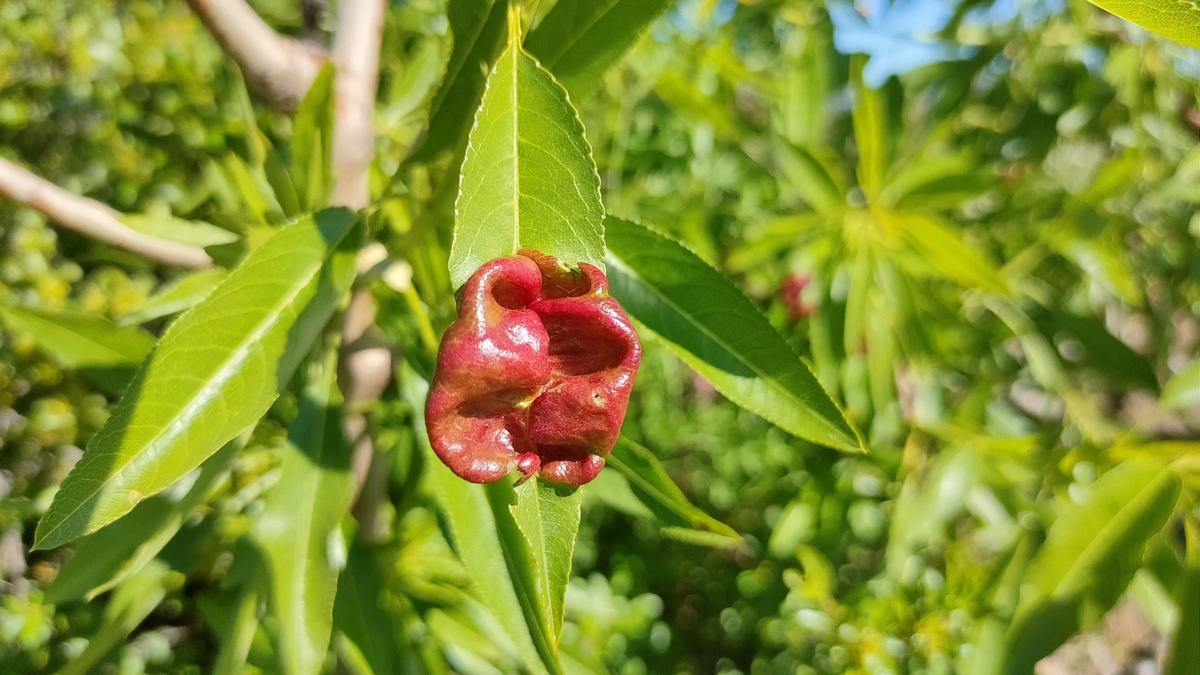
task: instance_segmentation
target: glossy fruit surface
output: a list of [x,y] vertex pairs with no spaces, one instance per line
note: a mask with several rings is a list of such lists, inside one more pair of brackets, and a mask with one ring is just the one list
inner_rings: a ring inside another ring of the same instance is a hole
[[515,468],[526,478],[536,474],[545,480],[577,486],[596,478],[618,437],[642,352],[637,334],[619,303],[609,295],[607,278],[599,268],[584,262],[575,270],[542,253],[524,250],[519,255],[495,259],[481,266],[463,286],[458,317],[443,337],[425,413],[431,444],[439,457],[456,475],[475,483],[496,482]]

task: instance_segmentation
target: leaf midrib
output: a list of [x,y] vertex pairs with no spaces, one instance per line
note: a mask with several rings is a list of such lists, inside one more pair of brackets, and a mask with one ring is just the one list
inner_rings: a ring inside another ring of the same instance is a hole
[[[283,308],[292,303],[302,290],[310,284],[336,250],[336,246],[330,246],[320,261],[301,277],[301,282],[292,285],[280,301],[272,306],[266,320],[259,323],[236,350],[232,351],[215,371],[217,376],[208,378],[204,382],[180,409],[182,413],[175,416],[170,423],[161,426],[154,436],[141,446],[157,451],[164,438],[168,441],[182,433],[181,425],[173,423],[181,419],[198,414],[199,410],[192,407],[210,389],[212,384],[226,382],[237,374],[230,366],[239,364],[248,357],[250,350],[271,327],[276,324]],[[40,540],[47,541],[85,505],[91,503],[99,493],[117,477],[122,475],[134,460],[148,453],[143,451],[126,461],[118,470],[99,483],[97,488],[86,495],[49,530]],[[216,398],[215,394],[206,401],[201,402],[197,407],[203,409]]]
[[[642,286],[681,315],[687,317],[696,328],[706,335],[754,372],[769,387],[784,394],[787,398],[804,402],[807,409],[807,403],[798,397],[744,357],[695,318],[691,313],[686,311],[651,284],[642,281]],[[642,280],[641,276],[634,270],[617,254],[609,248],[609,259],[636,279]],[[838,436],[845,435],[822,415],[814,413],[813,417],[828,430],[832,431]],[[771,421],[773,416],[768,413],[758,413],[763,417]],[[806,367],[801,360],[797,357],[801,367]],[[857,449],[861,449],[859,444],[853,444]]]

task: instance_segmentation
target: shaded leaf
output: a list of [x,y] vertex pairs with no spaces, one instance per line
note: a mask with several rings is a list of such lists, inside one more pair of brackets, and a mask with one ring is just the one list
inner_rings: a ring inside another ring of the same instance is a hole
[[1178,609],[1178,621],[1163,671],[1164,675],[1186,675],[1193,672],[1195,666],[1200,663],[1200,642],[1196,638],[1200,633],[1200,525],[1187,521],[1186,526],[1187,554],[1187,566],[1176,596],[1176,605]]
[[126,325],[139,324],[174,314],[191,308],[205,298],[228,274],[227,270],[220,268],[211,268],[190,273],[180,277],[164,287],[149,298],[139,307],[121,316],[120,323]]
[[672,0],[558,0],[525,41],[526,48],[550,70],[574,98],[581,100],[594,93],[604,72],[621,58],[647,29],[650,24],[672,4]]
[[1091,486],[1086,501],[1068,506],[1050,527],[1046,540],[1027,569],[1016,613],[1006,635],[1008,657],[1004,673],[1029,673],[1037,662],[1078,631],[1103,615],[1118,599],[1140,565],[1146,542],[1165,525],[1173,510],[1180,492],[1179,478],[1158,463],[1127,461],[1104,474]]
[[504,44],[505,30],[506,2],[491,0],[450,0],[446,11],[453,42],[453,48],[442,81],[431,102],[427,134],[414,152],[414,157],[421,160],[429,159],[446,150],[461,148],[466,142],[473,116],[484,90],[487,70]]
[[[484,486],[470,483],[454,475],[434,454],[429,444],[423,416],[417,415],[413,419],[415,432],[429,460],[427,477],[446,521],[448,539],[474,581],[473,593],[491,613],[515,646],[517,655],[525,668],[534,672],[562,673],[549,623],[550,615],[538,594],[539,586],[533,575],[533,563],[525,537],[515,523],[510,507],[517,500],[510,480]],[[402,394],[413,410],[423,410],[429,385],[404,365],[405,372],[399,378]]]
[[130,633],[162,602],[169,588],[181,585],[182,579],[179,574],[171,571],[165,563],[154,561],[122,584],[105,607],[102,620],[96,633],[91,636],[84,651],[76,656],[59,671],[59,675],[82,675],[91,672],[110,651],[122,644]]
[[658,335],[687,364],[702,375],[730,400],[801,438],[844,451],[859,451],[864,446],[857,432],[817,380],[808,367],[740,290],[688,249],[655,230],[610,216],[607,220],[609,251],[607,259],[613,295],[634,318]]
[[280,652],[285,672],[302,674],[318,672],[328,649],[338,574],[345,561],[345,547],[340,527],[355,492],[355,480],[350,467],[350,447],[343,434],[340,390],[337,381],[337,350],[335,344],[314,353],[307,367],[305,390],[301,393],[299,408],[281,452],[279,481],[268,495],[262,511],[253,529],[253,537],[263,554],[267,580],[267,600],[279,623]]
[[333,612],[335,625],[357,652],[357,657],[376,675],[389,675],[400,670],[396,659],[408,657],[403,651],[406,647],[391,616],[382,606],[384,595],[384,573],[373,551],[361,541],[356,541],[350,546],[346,567],[338,578],[336,599]]
[[38,527],[34,546],[50,549],[97,529],[130,511],[142,499],[158,493],[195,468],[220,447],[256,423],[286,385],[294,369],[347,290],[354,276],[354,254],[360,229],[355,214],[345,209],[330,209],[290,224],[256,250],[204,301],[172,323],[149,360],[143,364],[105,426],[94,436],[82,458],[65,480]]
[[578,116],[554,78],[520,47],[514,16],[509,44],[498,60],[488,81],[469,141],[457,200],[454,235],[449,264],[453,285],[462,285],[482,263],[528,247],[573,263],[583,261],[598,263],[604,254],[603,215],[598,174]]

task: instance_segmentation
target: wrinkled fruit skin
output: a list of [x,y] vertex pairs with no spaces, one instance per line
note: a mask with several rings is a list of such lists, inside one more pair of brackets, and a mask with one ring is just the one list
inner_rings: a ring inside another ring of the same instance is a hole
[[464,285],[457,320],[447,329],[441,345],[426,408],[426,421],[431,443],[438,457],[458,476],[475,483],[495,482],[517,468],[523,480],[536,474],[543,479],[572,486],[585,484],[597,476],[618,437],[641,356],[641,344],[631,323],[617,301],[608,295],[608,278],[595,266],[581,262],[579,270],[570,270],[550,256],[524,249],[520,255],[496,259],[482,265]]

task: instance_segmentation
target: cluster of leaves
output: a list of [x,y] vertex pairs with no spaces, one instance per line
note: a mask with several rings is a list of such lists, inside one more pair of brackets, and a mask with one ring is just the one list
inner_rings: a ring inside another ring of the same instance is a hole
[[[171,278],[115,250],[54,235],[29,213],[3,213],[3,458],[0,462],[0,671],[177,669],[390,672],[1024,672],[1127,595],[1169,636],[1198,616],[1197,309],[1200,304],[1196,80],[1183,75],[1196,54],[1139,33],[1083,4],[1040,21],[979,22],[965,2],[943,31],[973,55],[867,87],[860,58],[838,53],[824,4],[557,0],[512,12],[504,1],[409,2],[387,14],[372,207],[359,215],[328,205],[332,72],[326,68],[291,121],[256,110],[233,70],[179,3],[137,0],[116,14],[90,3],[9,3],[0,28],[20,36],[0,46],[0,147],[47,175],[132,213],[130,225],[207,247],[220,267]],[[453,317],[453,290],[482,261],[526,247],[606,265],[616,295],[640,327],[648,349],[622,440],[596,484],[570,495],[535,481],[479,487],[455,479],[428,451],[421,412],[438,332]],[[367,410],[345,410],[339,385],[340,321],[349,289],[375,296],[379,339],[398,356],[393,386]],[[342,418],[364,412],[378,458],[364,478]],[[354,257],[372,239],[388,252],[363,271]],[[277,25],[299,26],[294,7],[271,4]],[[799,297],[777,292],[794,276],[808,279]],[[1194,663],[1179,640],[1169,665]]]

